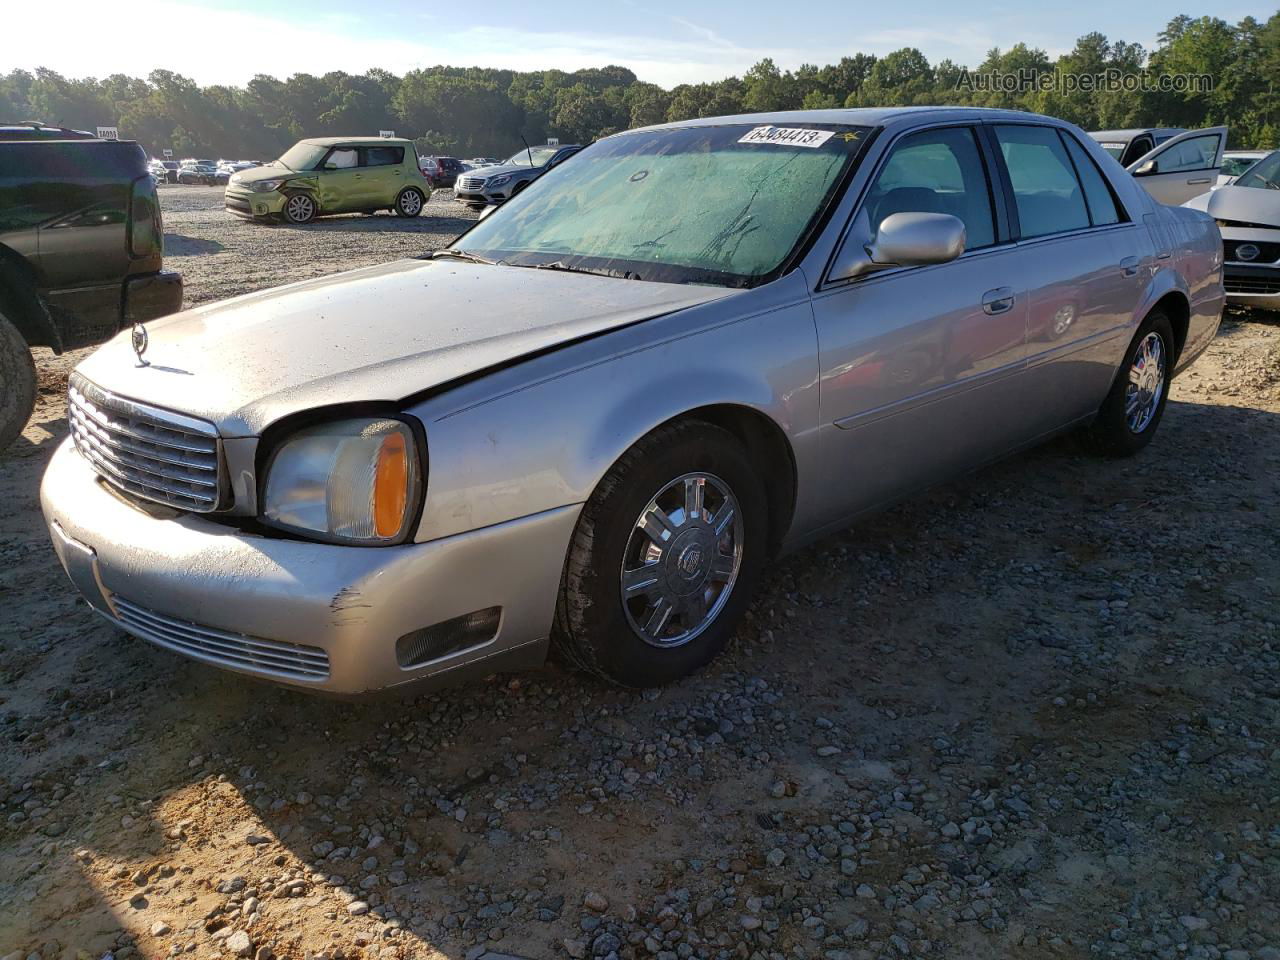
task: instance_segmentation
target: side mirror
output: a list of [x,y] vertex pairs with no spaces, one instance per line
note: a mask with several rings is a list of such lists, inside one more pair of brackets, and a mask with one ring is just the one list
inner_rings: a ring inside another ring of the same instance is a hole
[[1157,174],[1159,171],[1158,161],[1154,159],[1147,161],[1134,171],[1134,176],[1143,176]]
[[959,257],[965,248],[966,232],[963,222],[954,216],[934,213],[909,212],[893,214],[885,218],[869,242],[862,243],[855,240],[858,226],[866,222],[861,215],[846,241],[828,278],[832,281],[846,280],[887,267],[902,266],[918,266],[948,262]]

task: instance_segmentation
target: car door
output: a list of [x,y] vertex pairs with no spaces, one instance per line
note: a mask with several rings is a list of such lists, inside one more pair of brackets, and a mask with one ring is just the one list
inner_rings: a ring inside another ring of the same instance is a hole
[[363,148],[361,157],[363,178],[361,186],[366,206],[371,209],[391,207],[405,182],[403,166],[405,148],[401,146],[378,145]]
[[364,174],[360,166],[359,148],[354,145],[340,145],[331,148],[317,171],[318,193],[321,211],[328,213],[342,212],[363,209]]
[[1026,297],[1015,245],[1008,243],[1001,196],[992,191],[993,158],[976,126],[952,125],[907,134],[891,145],[862,199],[843,243],[867,244],[879,223],[891,214],[909,212],[949,213],[966,223],[966,250],[953,262],[917,267],[895,267],[824,286],[813,297],[819,339],[821,428],[826,521],[833,522],[998,455],[1021,438],[1024,415],[1020,386],[1026,347]]
[[1030,123],[996,123],[991,126],[1007,191],[1011,229],[1022,252],[1021,275],[1028,291],[1028,414],[1033,435],[1054,431],[1097,410],[1109,389],[1117,363],[1127,344],[1134,310],[1150,272],[1154,251],[1143,224],[1132,221],[1090,154],[1073,134],[1055,127]]
[[1180,205],[1212,188],[1218,176],[1227,138],[1227,127],[1220,126],[1185,132],[1159,145],[1128,165],[1127,169],[1156,200],[1167,205]]

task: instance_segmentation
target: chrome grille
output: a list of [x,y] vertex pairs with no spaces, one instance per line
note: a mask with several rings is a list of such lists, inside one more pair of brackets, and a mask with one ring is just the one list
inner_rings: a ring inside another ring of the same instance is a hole
[[463,191],[478,191],[482,190],[485,182],[485,178],[465,177],[460,177],[457,181],[458,188]]
[[207,422],[112,395],[77,374],[72,376],[68,389],[68,419],[75,446],[101,476],[116,487],[135,496],[195,512],[209,512],[219,508],[221,496],[220,448],[215,427]]
[[271,640],[218,630],[155,612],[114,594],[110,601],[117,614],[118,621],[124,628],[145,640],[205,662],[274,677],[307,681],[326,680],[329,675],[329,659],[326,651],[317,647]]

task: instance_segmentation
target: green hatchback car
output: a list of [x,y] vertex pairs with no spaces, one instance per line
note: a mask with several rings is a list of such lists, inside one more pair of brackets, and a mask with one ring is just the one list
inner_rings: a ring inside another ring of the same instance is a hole
[[254,220],[282,220],[297,224],[307,223],[319,215],[390,210],[402,217],[418,217],[431,194],[431,185],[419,168],[415,145],[404,139],[328,137],[301,140],[272,163],[233,174],[225,191],[225,209],[234,216]]

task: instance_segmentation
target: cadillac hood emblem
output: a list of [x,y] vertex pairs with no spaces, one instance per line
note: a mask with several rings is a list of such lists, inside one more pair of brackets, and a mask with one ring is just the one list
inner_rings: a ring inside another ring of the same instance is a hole
[[149,365],[149,361],[144,359],[144,355],[148,348],[149,342],[149,337],[144,325],[140,323],[135,323],[132,328],[131,337],[131,341],[132,347],[137,357],[139,367]]

